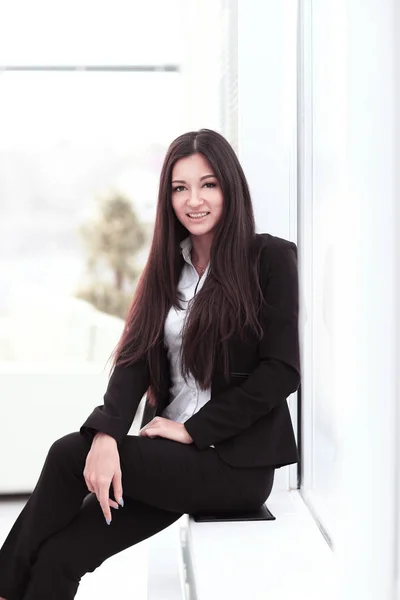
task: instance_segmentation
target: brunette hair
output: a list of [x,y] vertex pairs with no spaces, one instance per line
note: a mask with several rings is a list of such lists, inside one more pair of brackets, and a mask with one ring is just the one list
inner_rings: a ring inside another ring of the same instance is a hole
[[177,288],[184,262],[179,243],[190,234],[176,216],[171,200],[172,185],[171,180],[173,166],[180,159],[200,152],[208,161],[220,185],[223,196],[222,213],[215,230],[210,253],[210,268],[203,286],[191,301],[182,336],[181,358],[182,362],[182,375],[185,380],[190,371],[201,389],[207,389],[211,384],[213,365],[217,357],[222,357],[224,377],[229,377],[229,357],[227,341],[237,332],[243,340],[246,327],[254,330],[258,338],[262,338],[262,329],[257,315],[264,302],[259,280],[254,215],[249,189],[243,170],[233,149],[222,135],[210,129],[202,129],[183,134],[176,138],[168,148],[161,171],[153,237],[147,261],[138,282],[127,316],[124,331],[113,353],[113,365],[128,365],[144,358],[150,373],[149,402],[154,405],[156,395],[155,390],[160,388],[162,342],[164,335],[164,322],[171,307],[181,310]]

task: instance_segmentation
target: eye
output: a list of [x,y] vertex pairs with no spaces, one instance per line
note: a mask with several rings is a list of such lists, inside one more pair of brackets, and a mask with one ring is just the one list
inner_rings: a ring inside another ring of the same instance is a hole
[[[186,187],[182,185],[179,186],[173,187],[172,190],[174,192],[178,192],[179,194],[180,188],[184,189]],[[207,182],[202,186],[211,186],[211,188],[216,187],[216,184],[213,182]]]

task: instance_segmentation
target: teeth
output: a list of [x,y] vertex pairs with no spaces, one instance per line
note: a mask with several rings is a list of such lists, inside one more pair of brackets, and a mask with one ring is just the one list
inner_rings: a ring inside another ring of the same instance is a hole
[[192,218],[200,218],[207,215],[208,213],[209,212],[204,212],[206,213],[203,213],[195,215],[189,213],[189,216]]

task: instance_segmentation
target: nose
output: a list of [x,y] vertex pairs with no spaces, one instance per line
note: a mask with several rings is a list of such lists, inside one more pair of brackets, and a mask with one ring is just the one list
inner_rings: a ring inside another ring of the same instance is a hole
[[201,193],[196,190],[191,191],[193,192],[189,192],[189,198],[187,204],[189,208],[197,208],[197,207],[202,205],[203,201],[201,197]]

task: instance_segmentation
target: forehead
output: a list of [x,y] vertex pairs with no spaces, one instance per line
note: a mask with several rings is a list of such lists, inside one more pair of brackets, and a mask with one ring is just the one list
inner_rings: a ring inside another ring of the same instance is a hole
[[196,153],[188,157],[182,158],[177,161],[174,165],[172,171],[172,178],[176,178],[183,177],[186,175],[190,175],[194,176],[198,174],[200,176],[206,173],[213,173],[213,169],[207,159],[200,153]]

